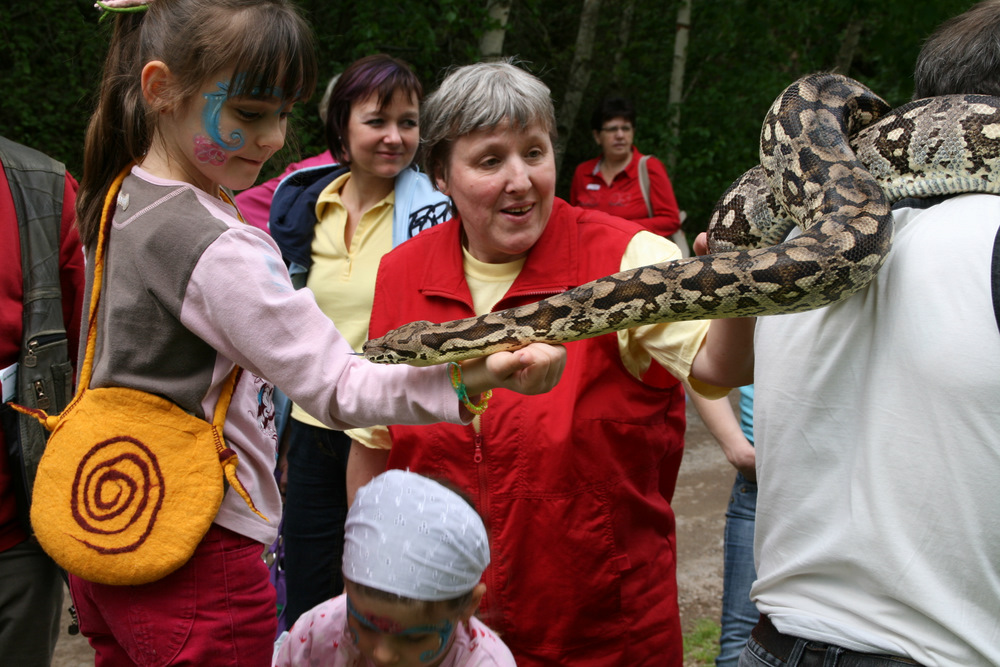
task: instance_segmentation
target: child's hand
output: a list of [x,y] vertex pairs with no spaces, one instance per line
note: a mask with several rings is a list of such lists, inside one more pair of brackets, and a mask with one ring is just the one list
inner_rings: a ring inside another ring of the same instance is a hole
[[708,254],[708,249],[707,232],[702,232],[697,235],[693,245],[693,251],[696,256]]
[[464,382],[470,395],[474,396],[492,388],[503,388],[527,395],[541,394],[550,390],[557,384],[565,367],[566,359],[566,350],[564,346],[534,343],[524,348],[511,352],[498,352],[487,357],[462,363]]
[[741,442],[737,441],[730,447],[723,446],[723,451],[728,461],[732,465],[749,481],[756,482],[755,456],[755,449],[744,436]]

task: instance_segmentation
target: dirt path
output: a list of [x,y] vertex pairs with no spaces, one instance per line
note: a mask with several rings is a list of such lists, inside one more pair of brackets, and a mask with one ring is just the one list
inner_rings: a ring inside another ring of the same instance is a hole
[[[678,574],[680,609],[685,632],[690,631],[697,620],[704,618],[719,619],[722,582],[722,546],[725,510],[734,473],[698,416],[689,405],[685,452],[673,504],[677,518],[678,544]],[[82,636],[62,633],[52,667],[85,667],[93,664],[93,651]],[[64,613],[64,627],[68,627],[69,615]]]
[[[69,627],[70,617],[67,609],[64,609],[61,626],[63,630],[56,647],[52,667],[85,667],[94,665],[94,652],[90,647],[85,638],[78,634],[71,636],[65,630]],[[67,608],[69,604],[68,591],[65,599]]]

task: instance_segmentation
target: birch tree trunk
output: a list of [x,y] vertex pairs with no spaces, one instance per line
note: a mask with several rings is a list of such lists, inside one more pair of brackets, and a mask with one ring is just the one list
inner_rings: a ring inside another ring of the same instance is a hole
[[846,29],[843,41],[834,66],[834,71],[847,76],[849,74],[854,55],[857,49],[862,31],[864,27],[864,21],[852,13],[851,17]]
[[673,173],[677,158],[677,147],[679,143],[680,116],[683,91],[683,84],[690,29],[692,0],[680,0],[677,15],[673,62],[668,100],[670,111],[670,131],[673,138],[673,145],[667,157],[667,169],[669,173]]
[[615,82],[620,82],[622,75],[622,63],[625,51],[629,42],[635,7],[635,0],[628,0],[621,3],[621,14],[619,26],[618,43],[613,62],[613,74]]
[[499,27],[494,28],[485,32],[480,41],[480,51],[482,60],[494,60],[502,57],[507,22],[513,0],[487,0],[487,7],[488,15],[491,20],[499,23]]
[[561,107],[557,111],[557,118],[559,137],[555,148],[556,170],[559,174],[566,146],[590,78],[592,67],[591,62],[601,0],[583,0],[583,4],[575,47],[573,60],[570,69],[567,86]]

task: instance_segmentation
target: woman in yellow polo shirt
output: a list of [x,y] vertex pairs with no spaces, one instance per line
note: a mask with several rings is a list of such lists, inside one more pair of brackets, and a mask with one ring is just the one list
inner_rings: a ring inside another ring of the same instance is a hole
[[[424,93],[418,78],[405,63],[383,54],[357,60],[342,73],[329,97],[326,120],[327,143],[337,164],[302,169],[284,178],[274,193],[269,223],[272,235],[281,250],[297,287],[309,287],[318,304],[357,351],[366,339],[377,270],[381,257],[397,244],[450,217],[450,203],[412,164],[419,146],[419,105]],[[287,594],[285,621],[289,627],[301,613],[343,591],[340,569],[347,504],[345,481],[351,439],[342,432],[328,429],[295,404],[281,440],[287,453],[286,503],[283,529]]]

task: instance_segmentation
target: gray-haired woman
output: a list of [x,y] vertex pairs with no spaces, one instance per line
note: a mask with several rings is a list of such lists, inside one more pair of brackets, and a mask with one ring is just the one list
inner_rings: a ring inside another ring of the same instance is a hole
[[[542,399],[495,391],[488,411],[470,425],[389,426],[388,466],[451,479],[470,494],[488,524],[493,562],[484,575],[488,590],[480,616],[500,632],[520,665],[680,665],[683,657],[676,588],[674,516],[670,505],[681,457],[685,422],[682,380],[708,396],[724,396],[727,386],[748,383],[753,369],[729,370],[718,352],[752,345],[752,319],[653,325],[569,344],[563,383]],[[511,63],[489,62],[456,69],[425,102],[422,118],[426,171],[453,203],[456,217],[390,252],[380,266],[370,329],[371,337],[413,320],[444,321],[525,304],[620,270],[681,257],[675,245],[623,219],[572,207],[555,197],[554,114],[547,86]]]

